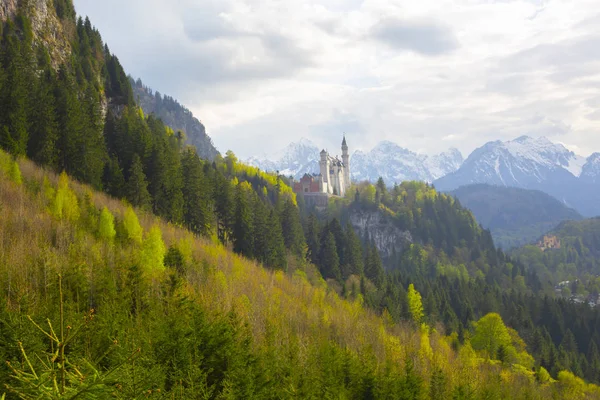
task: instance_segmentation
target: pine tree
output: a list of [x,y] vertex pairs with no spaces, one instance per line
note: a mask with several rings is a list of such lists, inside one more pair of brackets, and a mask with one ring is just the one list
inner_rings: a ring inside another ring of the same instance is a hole
[[342,270],[344,279],[351,275],[355,275],[362,276],[364,272],[364,262],[362,252],[362,245],[351,224],[347,223],[344,235],[345,249],[344,253],[345,257],[345,261]]
[[[229,239],[232,226],[232,220],[234,207],[233,206],[232,186],[225,176],[217,171],[215,183],[214,198],[215,209],[217,220],[217,230],[218,238],[225,244]],[[265,216],[265,221],[268,219]]]
[[268,219],[267,229],[268,235],[268,249],[266,263],[269,266],[275,269],[285,269],[287,264],[285,246],[283,234],[281,228],[281,224],[275,210],[271,209]]
[[57,118],[53,83],[56,78],[49,64],[40,77],[37,86],[35,94],[35,101],[36,105],[33,109],[31,132],[28,147],[28,155],[36,162],[54,169],[58,167],[58,152],[56,148],[56,144],[59,134],[59,128]]
[[365,271],[365,276],[370,280],[378,287],[382,287],[385,279],[385,274],[379,252],[373,240],[370,245],[368,244],[366,245],[367,249],[364,269]]
[[430,400],[444,400],[448,398],[447,387],[447,379],[443,371],[439,368],[435,368],[431,376],[430,383]]
[[248,202],[249,190],[245,189],[243,183],[239,183],[236,188],[235,201],[235,210],[234,225],[232,234],[234,247],[233,247],[234,251],[247,257],[253,257],[253,237],[252,214]]
[[129,172],[129,178],[125,192],[127,200],[134,206],[144,209],[150,209],[151,203],[151,198],[147,188],[148,186],[140,158],[136,154],[133,159],[132,165]]
[[334,279],[341,280],[341,272],[339,266],[339,258],[333,233],[327,232],[323,239],[320,257],[320,271],[324,278],[329,279]]
[[308,248],[308,252],[307,256],[310,261],[315,265],[319,265],[320,251],[319,239],[320,235],[320,231],[319,227],[318,222],[314,214],[310,214],[306,222],[306,233],[305,235]]
[[209,183],[204,175],[202,164],[195,150],[190,148],[185,150],[182,157],[181,165],[183,176],[183,185],[182,190],[184,206],[183,213],[184,220],[189,229],[197,233],[205,235],[209,233],[210,229],[210,202]]
[[[169,150],[165,139],[157,138],[149,162],[147,170],[148,172],[147,177],[149,182],[148,189],[153,201],[153,212],[161,217],[169,218],[171,214],[171,199],[169,195],[170,178],[169,175],[169,168],[167,159]],[[155,135],[160,134],[156,131]]]
[[113,155],[106,164],[104,168],[103,179],[103,187],[106,192],[112,196],[116,198],[120,198],[124,197],[125,189],[126,185],[124,175],[117,158]]
[[285,245],[292,253],[298,256],[304,256],[303,253],[305,245],[305,241],[298,209],[289,198],[284,202],[281,218],[281,228],[283,232]]
[[99,189],[102,188],[102,180],[103,168],[108,158],[107,151],[104,140],[103,131],[103,117],[101,109],[99,93],[95,89],[93,85],[87,83],[83,96],[83,104],[84,112],[82,116],[84,129],[81,136],[76,139],[79,141],[79,150],[81,153],[84,164],[78,168],[74,174],[78,173],[82,180]]
[[252,233],[254,247],[253,252],[255,258],[261,262],[266,263],[268,258],[269,244],[269,237],[270,233],[268,230],[269,226],[268,221],[268,211],[266,205],[261,201],[255,191],[253,194],[253,204],[252,208],[253,220],[252,219],[253,235]]
[[28,116],[28,81],[32,77],[28,75],[29,67],[26,55],[29,43],[20,41],[12,23],[8,23],[4,34],[6,39],[2,55],[2,62],[7,72],[1,97],[0,106],[2,110],[0,117],[0,145],[16,156],[24,156],[26,153],[29,135]]
[[597,346],[595,342],[592,337],[589,344],[587,354],[587,359],[589,363],[586,374],[586,379],[593,381],[597,381],[600,373],[600,355]]
[[326,229],[333,234],[336,242],[336,246],[338,254],[340,265],[344,265],[347,261],[347,258],[345,254],[345,238],[343,229],[337,218],[333,218],[329,223]]
[[58,163],[59,169],[64,170],[71,174],[78,179],[84,180],[87,172],[84,169],[86,165],[84,146],[85,141],[84,138],[86,128],[83,111],[79,100],[77,96],[79,92],[78,88],[65,68],[62,68],[59,72],[59,76],[57,88],[57,111],[59,126],[59,135],[56,145],[59,157]]

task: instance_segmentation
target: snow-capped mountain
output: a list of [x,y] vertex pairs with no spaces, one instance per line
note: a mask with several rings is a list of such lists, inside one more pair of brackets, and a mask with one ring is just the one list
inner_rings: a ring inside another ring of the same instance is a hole
[[523,136],[514,140],[505,142],[498,141],[490,142],[475,150],[467,159],[458,170],[433,182],[438,190],[449,191],[465,185],[481,183],[541,190],[553,196],[586,216],[600,215],[600,186],[593,184],[600,175],[600,156],[594,155],[587,159],[577,155],[560,144],[553,143],[546,138],[534,138]]
[[464,160],[458,149],[453,149],[435,156],[429,156],[413,152],[388,141],[380,143],[368,153],[356,151],[350,160],[352,177],[354,181],[368,180],[374,182],[381,176],[388,185],[408,180],[417,180],[430,182],[458,169]]
[[[356,181],[365,180],[375,181],[381,176],[388,185],[406,180],[418,180],[430,182],[458,169],[463,160],[461,153],[456,149],[452,149],[447,152],[433,156],[418,154],[403,148],[392,142],[384,141],[368,152],[356,151],[351,157],[350,162],[352,179]],[[320,150],[314,143],[307,139],[302,139],[297,143],[292,143],[274,155],[258,158],[254,157],[247,160],[248,164],[256,166],[267,171],[279,171],[282,175],[291,176],[298,180],[306,173],[319,173]]]
[[246,162],[263,170],[268,171],[279,171],[280,174],[286,176],[292,176],[296,179],[300,179],[306,173],[310,174],[319,172],[320,149],[312,142],[306,138],[302,138],[298,143],[292,143],[277,153],[259,158],[255,157],[250,158]]
[[586,182],[600,184],[600,153],[594,153],[589,157],[588,157],[587,161],[583,167],[581,173],[580,178]]

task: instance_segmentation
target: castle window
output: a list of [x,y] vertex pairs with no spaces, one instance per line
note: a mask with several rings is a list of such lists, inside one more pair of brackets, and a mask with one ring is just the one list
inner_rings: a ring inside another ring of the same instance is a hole
[[306,188],[305,187],[304,192],[308,192],[308,188]]

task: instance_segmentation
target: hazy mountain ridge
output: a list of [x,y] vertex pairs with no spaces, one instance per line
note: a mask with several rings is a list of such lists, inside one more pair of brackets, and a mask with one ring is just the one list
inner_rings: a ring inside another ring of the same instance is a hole
[[310,174],[319,172],[320,149],[311,141],[303,137],[299,142],[290,144],[276,153],[269,156],[265,155],[261,157],[251,157],[246,162],[251,165],[258,167],[266,171],[279,171],[280,174],[287,176],[292,176],[296,179],[300,179],[306,173]]
[[[414,180],[430,182],[442,176],[459,168],[463,160],[462,154],[456,149],[451,149],[446,152],[433,156],[429,156],[413,152],[389,141],[382,141],[369,152],[355,151],[350,159],[351,169],[351,176],[354,181],[370,180],[375,181],[381,176],[388,185],[408,180]],[[305,173],[319,173],[320,149],[312,141],[303,138],[298,143],[292,143],[277,153],[269,156],[253,157],[247,160],[248,163],[267,171],[279,171],[282,175],[291,176],[299,180]]]
[[[431,182],[441,191],[452,191],[466,185],[481,184],[539,190],[559,200],[568,208],[573,208],[585,216],[600,215],[600,152],[585,158],[574,153],[561,144],[552,142],[545,137],[537,138],[523,136],[510,141],[491,141],[476,149],[463,162],[463,155],[455,148],[433,156],[418,154],[389,141],[383,141],[368,152],[356,150],[350,160],[351,176],[353,181],[367,180],[374,182],[381,176],[389,186],[408,180]],[[319,173],[319,149],[311,140],[303,139],[296,143],[292,143],[274,155],[248,158],[248,163],[267,171],[280,171],[281,174],[299,179],[306,173]]]
[[579,220],[583,218],[578,212],[570,208],[551,196],[541,191],[483,184],[476,184],[461,187],[451,193],[460,201],[462,205],[471,210],[479,223],[485,228],[490,230],[497,246],[504,248],[509,248],[535,242],[545,233],[555,228],[564,221]]
[[168,126],[175,130],[182,130],[186,135],[188,143],[196,147],[198,154],[202,159],[213,160],[219,153],[213,143],[211,138],[207,135],[205,126],[195,117],[192,112],[170,96],[165,95],[161,95],[158,91],[154,91],[143,84],[139,78],[136,82],[130,76],[130,81],[138,105],[142,107],[144,113],[148,114],[155,113]]
[[364,180],[375,181],[381,176],[388,185],[409,180],[430,182],[459,168],[463,161],[462,155],[456,148],[434,156],[430,156],[416,153],[389,141],[383,141],[367,153],[356,151],[351,159],[351,174],[354,180]]
[[452,191],[462,186],[479,183],[501,186],[540,190],[556,198],[585,216],[600,215],[600,185],[596,185],[600,170],[600,157],[597,153],[587,158],[577,155],[560,144],[556,144],[543,137],[535,139],[525,136],[506,142],[497,141],[490,142],[472,152],[471,154],[458,170],[433,182],[437,189],[444,191]]

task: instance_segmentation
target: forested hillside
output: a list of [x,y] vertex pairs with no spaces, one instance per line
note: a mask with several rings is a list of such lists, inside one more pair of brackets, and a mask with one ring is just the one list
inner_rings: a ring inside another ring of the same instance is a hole
[[[384,182],[355,184],[346,199],[332,199],[327,210],[309,210],[284,178],[241,164],[232,152],[205,161],[156,115],[148,115],[137,105],[129,79],[89,20],[77,19],[70,0],[57,0],[48,8],[24,0],[3,24],[0,58],[0,145],[11,154],[1,153],[0,253],[2,300],[0,311],[1,354],[6,361],[0,377],[11,393],[31,398],[44,389],[51,399],[75,395],[104,397],[207,398],[529,398],[597,396],[597,387],[583,383],[576,375],[599,383],[599,311],[553,298],[551,284],[495,248],[491,237],[457,201],[422,183],[407,182],[388,190]],[[370,214],[407,239],[383,250],[381,231],[365,227],[357,216]]]
[[59,176],[0,152],[0,251],[2,300],[0,304],[0,355],[6,362],[0,368],[0,380],[8,399],[117,398],[214,398],[339,398],[460,399],[483,398],[599,398],[600,389],[563,370],[554,381],[543,367],[536,367],[521,338],[492,312],[472,326],[470,339],[447,335],[425,324],[427,317],[420,293],[410,284],[406,297],[411,319],[399,325],[364,308],[361,295],[346,301],[329,289],[306,263],[292,272],[273,272],[234,254],[218,243],[200,237],[75,182],[64,173]]
[[513,251],[513,255],[531,270],[535,270],[538,275],[543,276],[556,285],[562,282],[570,281],[557,288],[563,297],[572,299],[576,301],[591,301],[596,302],[600,291],[600,218],[593,218],[580,221],[570,221],[564,222],[554,229],[547,233],[547,237],[558,238],[559,248],[548,249],[544,250],[537,246],[529,245]]
[[[436,192],[432,186],[416,182],[406,182],[389,190],[381,179],[377,184],[362,183],[353,187],[346,199],[340,199],[330,204],[327,214],[332,220],[321,232],[338,231],[338,217],[344,226],[346,221],[355,221],[366,213],[379,216],[378,223],[361,232],[357,225],[357,234],[365,241],[364,281],[357,282],[345,277],[342,266],[342,293],[351,294],[354,288],[360,288],[366,304],[397,321],[409,320],[411,314],[406,289],[411,283],[422,293],[426,322],[432,325],[442,323],[447,334],[458,333],[459,340],[463,340],[473,323],[490,312],[497,312],[519,333],[538,364],[544,367],[555,376],[564,368],[597,383],[600,375],[597,351],[600,325],[600,309],[555,298],[554,280],[544,274],[495,248],[489,231],[480,228],[471,213],[465,209],[451,196]],[[381,257],[373,250],[376,246],[376,230],[390,233],[390,227],[405,234],[406,241],[389,258]],[[330,277],[328,265],[336,265],[335,257],[312,259],[325,277]],[[339,261],[347,258],[348,250],[343,241],[335,240]],[[307,241],[311,249],[311,230],[309,225]],[[381,271],[381,265],[386,265],[387,273]],[[333,258],[333,263],[326,261]]]
[[168,126],[176,131],[180,130],[184,132],[186,137],[186,143],[193,145],[196,149],[198,154],[202,159],[213,160],[219,153],[214,146],[212,140],[206,133],[205,126],[186,108],[170,96],[164,95],[144,85],[141,79],[134,80],[130,77],[130,82],[133,88],[136,101],[146,114],[154,114],[158,117]]
[[484,227],[490,230],[497,246],[506,249],[536,242],[545,233],[557,227],[561,222],[569,220],[579,220],[583,218],[580,214],[549,195],[540,191],[500,186],[478,184],[465,186],[451,192],[465,207],[472,211],[479,223]]

